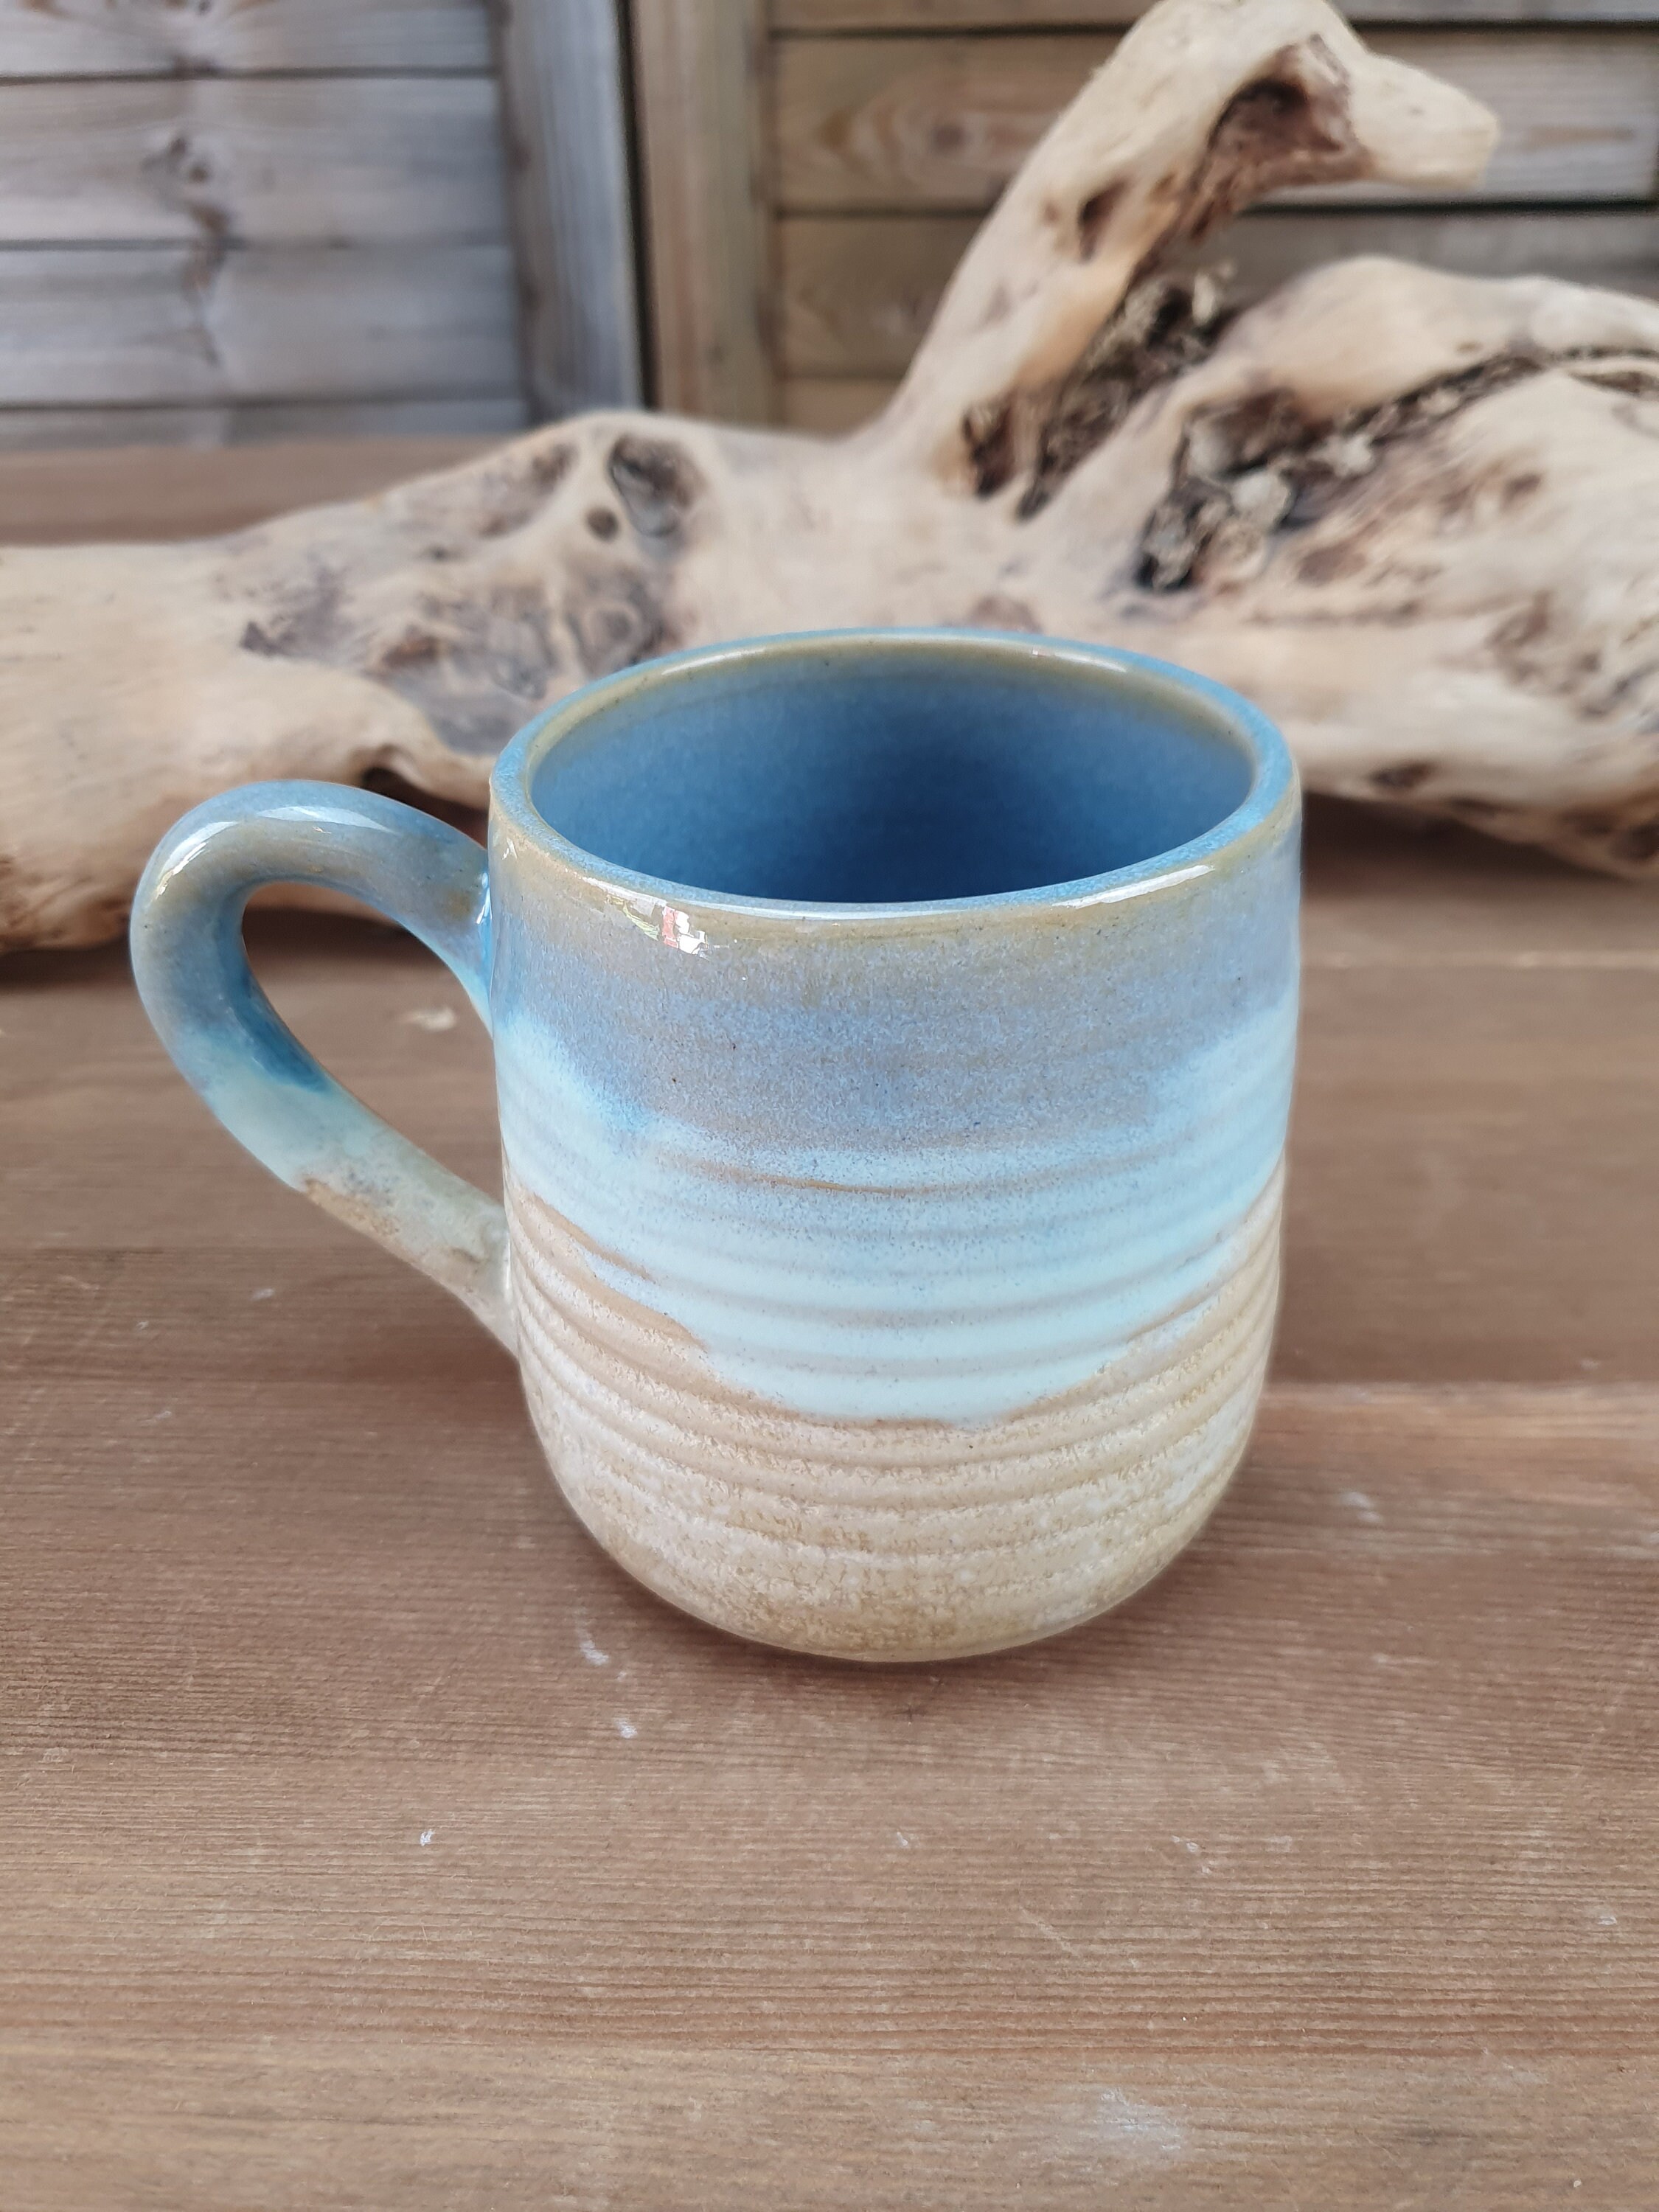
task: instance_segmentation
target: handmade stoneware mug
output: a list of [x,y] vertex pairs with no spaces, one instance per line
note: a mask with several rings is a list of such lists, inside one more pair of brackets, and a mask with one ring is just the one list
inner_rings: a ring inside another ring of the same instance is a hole
[[[143,1003],[179,1066],[228,1128],[276,1174],[448,1286],[517,1354],[533,1420],[563,1494],[600,1543],[651,1589],[714,1624],[776,1645],[865,1660],[939,1659],[1046,1637],[1109,1607],[1162,1568],[1200,1525],[1243,1454],[1270,1347],[1297,996],[1297,793],[1283,742],[1254,708],[1209,682],[1137,656],[1024,637],[885,631],[785,638],[682,653],[598,683],[543,715],[507,747],[494,772],[489,848],[385,798],[316,783],[253,785],[199,806],[162,842],[138,890],[132,944]],[[275,881],[331,886],[395,917],[448,963],[495,1036],[506,1209],[424,1156],[331,1080],[282,1024],[246,967],[239,924],[249,892]]]

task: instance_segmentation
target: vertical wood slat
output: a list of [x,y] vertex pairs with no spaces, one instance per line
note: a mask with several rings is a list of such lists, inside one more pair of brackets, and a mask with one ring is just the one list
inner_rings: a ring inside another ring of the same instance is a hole
[[516,240],[524,374],[532,407],[539,416],[557,416],[587,407],[636,403],[643,383],[623,36],[617,0],[493,0],[492,15],[501,77],[511,210]]
[[767,58],[767,9],[762,0],[633,0],[634,64],[648,244],[647,250],[656,404],[677,411],[737,421],[768,422],[775,418],[777,401],[770,336],[772,283],[763,93]]

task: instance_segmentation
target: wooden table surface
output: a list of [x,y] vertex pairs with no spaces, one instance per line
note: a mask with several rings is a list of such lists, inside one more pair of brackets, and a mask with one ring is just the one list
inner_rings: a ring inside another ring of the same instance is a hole
[[[507,1358],[441,1293],[263,1176],[192,1100],[145,1028],[118,951],[0,963],[0,1231],[4,1540],[0,1564],[0,2203],[6,2212],[932,2212],[1220,2207],[1651,2209],[1659,2201],[1659,903],[1527,854],[1318,808],[1310,834],[1306,1008],[1280,1346],[1251,1459],[1200,1541],[1120,1613],[1049,1645],[943,1668],[861,1671],[751,1650],[673,1613],[626,1580],[575,1527],[544,1476]],[[489,1181],[495,1150],[487,1049],[450,977],[406,939],[343,921],[260,916],[255,958],[281,1006],[341,1077],[459,1170]]]

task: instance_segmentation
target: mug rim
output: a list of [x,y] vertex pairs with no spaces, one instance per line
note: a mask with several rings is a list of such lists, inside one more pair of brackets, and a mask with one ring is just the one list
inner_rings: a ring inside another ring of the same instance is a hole
[[[595,891],[738,920],[894,923],[975,919],[1070,910],[1158,897],[1217,874],[1295,817],[1299,795],[1297,772],[1281,733],[1266,714],[1242,695],[1194,672],[1127,649],[1024,632],[916,627],[832,629],[744,638],[687,648],[593,679],[534,717],[508,741],[489,777],[491,848],[504,832],[510,858],[518,837]],[[534,777],[548,754],[597,710],[673,682],[686,672],[749,661],[788,661],[806,654],[910,653],[920,648],[1006,669],[1030,663],[1064,664],[1105,679],[1121,675],[1179,701],[1197,698],[1220,718],[1228,738],[1242,748],[1250,765],[1251,781],[1240,804],[1210,829],[1176,846],[1121,867],[1055,884],[953,898],[878,902],[781,900],[715,890],[626,868],[568,840],[547,820],[532,797]]]

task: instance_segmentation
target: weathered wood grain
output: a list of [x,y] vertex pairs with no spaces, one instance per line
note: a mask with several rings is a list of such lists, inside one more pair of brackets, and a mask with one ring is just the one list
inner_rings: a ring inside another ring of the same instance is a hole
[[972,217],[933,216],[896,218],[793,217],[777,224],[779,360],[787,376],[812,378],[896,376],[905,368],[933,317],[945,286],[979,226]]
[[52,247],[0,249],[0,404],[61,406],[70,403],[370,398],[516,392],[519,380],[509,254],[504,245],[376,246]]
[[[0,1920],[0,2155],[8,2212],[162,2203],[182,2212],[564,2203],[578,2212],[1000,2212],[1010,2203],[1172,2212],[1240,2203],[1646,2212],[1659,2146],[1659,1911],[1648,1868],[1656,1797],[1653,1597],[1659,1562],[1659,1343],[1650,1326],[1659,1237],[1659,969],[1650,896],[1449,832],[1415,834],[1323,806],[1310,823],[1304,1039],[1282,1353],[1250,1464],[1198,1547],[1122,1612],[1055,1644],[932,1671],[842,1669],[749,1650],[670,1613],[624,1579],[576,1532],[545,1482],[506,1358],[441,1297],[258,1174],[193,1103],[149,1038],[115,954],[21,957],[0,966],[0,1434],[4,1437],[0,1659],[8,1908]],[[285,919],[258,926],[256,957],[281,1006],[340,1075],[465,1173],[487,1176],[495,1152],[486,1044],[444,971],[389,933]]]
[[788,428],[823,435],[837,435],[860,426],[878,414],[896,387],[895,380],[878,378],[824,378],[793,376],[784,379],[778,388],[781,418]]
[[[986,208],[1054,118],[1113,49],[1112,39],[1073,33],[988,39],[866,38],[780,41],[775,51],[776,203],[786,210]],[[1370,45],[1468,91],[1498,115],[1504,133],[1480,191],[1484,198],[1529,202],[1650,198],[1659,155],[1659,41],[1646,31],[1612,29],[1596,32],[1377,31]],[[1284,197],[1304,204],[1403,199],[1405,193],[1371,184],[1311,189]]]
[[489,64],[483,0],[0,0],[0,78],[174,74],[181,71],[483,70]]
[[225,80],[202,77],[0,86],[0,243],[166,240],[350,243],[421,240],[437,244],[504,240],[506,221],[495,87],[487,76]]
[[493,9],[508,151],[523,356],[528,392],[538,416],[556,416],[586,406],[637,404],[642,395],[644,364],[637,296],[637,248],[631,179],[623,31],[616,0],[503,0]]
[[[1659,212],[1620,211],[1534,215],[1285,211],[1249,216],[1206,243],[1198,257],[1206,266],[1228,265],[1235,297],[1247,302],[1301,271],[1346,256],[1378,252],[1476,276],[1553,275],[1640,294],[1659,294]],[[972,217],[938,215],[903,216],[795,216],[778,222],[780,357],[789,377],[868,379],[895,376],[906,366],[978,223]]]
[[[17,2212],[64,2212],[71,2174],[94,2203],[118,2203],[135,2180],[179,2212],[252,2202],[264,2212],[325,2212],[369,2201],[446,2212],[532,2202],[550,2175],[570,2212],[775,2212],[781,2201],[805,2212],[975,2212],[1027,2199],[1051,2212],[1098,2212],[1103,2201],[1148,2212],[1303,2200],[1352,2212],[1390,2212],[1414,2197],[1489,2212],[1559,2202],[1647,2212],[1634,2163],[1650,2152],[1659,2073],[1649,2062],[1534,2053],[1411,2059],[1194,2061],[1093,2044],[1061,2083],[1052,2065],[998,2051],[939,2055],[897,2048],[837,2057],[756,2045],[713,2051],[595,2039],[530,2039],[491,2033],[389,2034],[366,2022],[344,2033],[171,2037],[166,2057],[131,2042],[41,2041],[3,2054],[12,2091]],[[1068,1995],[1063,1975],[1041,1957],[1031,1966],[1057,2003]]]
[[694,0],[632,0],[635,88],[645,214],[645,256],[653,339],[653,398],[663,408],[720,420],[766,422],[775,411],[772,265],[768,213],[773,197],[763,95],[769,59],[763,0],[731,0],[714,9]]
[[1256,297],[1304,270],[1352,255],[1382,254],[1469,275],[1496,277],[1542,275],[1643,295],[1659,294],[1659,210],[1530,213],[1267,211],[1246,217],[1205,245],[1196,258],[1208,264],[1231,264],[1237,295],[1243,301]]
[[[1150,0],[772,0],[772,27],[781,33],[946,31],[958,29],[999,30],[1127,25],[1146,11]],[[1427,21],[1494,26],[1534,22],[1614,23],[1659,21],[1656,0],[1352,0],[1342,12],[1357,24]]]
[[[0,0],[0,451],[58,441],[222,441],[252,435],[507,428],[521,422],[497,104],[483,0],[373,0],[343,9],[305,0]],[[239,405],[293,403],[300,413],[247,414]],[[459,404],[462,413],[410,418],[402,409]]]
[[375,441],[505,436],[526,426],[525,403],[514,393],[498,393],[434,399],[250,403],[240,404],[0,408],[0,454],[35,458],[49,451],[72,468],[107,469],[113,451],[170,447],[169,465],[195,449],[259,446],[312,439],[335,442],[361,438]]
[[167,536],[185,539],[239,529],[305,503],[366,496],[410,477],[473,458],[491,442],[487,437],[400,436],[289,438],[252,451],[124,449],[0,453],[0,544],[64,544],[88,540],[149,542],[158,529],[157,482],[167,487],[160,523]]

